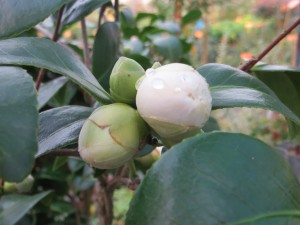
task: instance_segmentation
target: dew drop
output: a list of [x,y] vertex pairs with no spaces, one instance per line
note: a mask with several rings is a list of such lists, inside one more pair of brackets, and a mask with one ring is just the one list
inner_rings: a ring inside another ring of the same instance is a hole
[[190,82],[191,80],[191,78],[190,77],[186,75],[182,75],[181,78],[183,82]]
[[150,68],[146,70],[146,76],[151,76],[155,74],[155,69],[151,68]]
[[159,89],[157,90],[163,89],[165,85],[163,81],[160,79],[154,79],[152,82],[152,87],[155,89]]

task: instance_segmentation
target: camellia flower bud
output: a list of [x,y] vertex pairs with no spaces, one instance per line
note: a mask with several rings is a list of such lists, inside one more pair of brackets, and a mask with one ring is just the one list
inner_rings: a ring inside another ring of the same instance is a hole
[[153,68],[147,70],[146,75],[139,80],[136,85],[137,89],[136,103],[138,111],[143,118],[154,130],[159,135],[166,146],[169,147],[179,142],[184,138],[192,136],[201,131],[202,128],[209,117],[212,105],[212,99],[207,82],[198,72],[191,67],[185,64],[173,63],[153,69]]
[[145,74],[145,70],[135,61],[131,59],[124,57],[120,57],[114,66],[110,78],[110,92],[113,98],[114,99],[118,102],[125,103],[133,105],[135,104],[136,92],[135,84],[138,79]]
[[102,106],[95,110],[88,119],[87,119],[82,128],[79,136],[78,147],[79,153],[82,159],[90,165],[100,169],[111,169],[116,168],[122,165],[132,158],[142,146],[148,133],[149,129],[147,125],[136,110],[125,104],[121,103],[116,103],[110,105]]
[[10,182],[5,182],[4,185],[3,189],[5,193],[25,193],[30,192],[34,183],[34,179],[32,175],[28,175],[24,180],[18,183]]
[[136,157],[135,160],[136,161],[145,169],[149,169],[152,165],[154,163],[161,157],[161,152],[158,148],[157,146],[156,148],[154,148],[152,152],[144,156],[140,157]]

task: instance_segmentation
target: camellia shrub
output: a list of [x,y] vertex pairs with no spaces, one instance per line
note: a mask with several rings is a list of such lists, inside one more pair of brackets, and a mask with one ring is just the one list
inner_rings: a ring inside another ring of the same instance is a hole
[[[42,0],[20,1],[0,1],[0,126],[0,179],[1,183],[0,224],[6,225],[21,224],[93,224],[110,225],[118,219],[113,210],[115,192],[123,186],[135,191],[124,223],[128,225],[187,224],[213,225],[218,224],[262,224],[267,225],[300,224],[300,185],[294,172],[288,163],[274,148],[259,140],[243,134],[218,131],[215,120],[211,116],[211,112],[217,109],[237,107],[251,107],[267,109],[282,114],[289,125],[290,138],[297,141],[300,133],[299,91],[297,87],[300,71],[289,67],[262,64],[253,67],[257,61],[250,61],[238,69],[227,65],[212,63],[195,68],[187,64],[182,44],[173,31],[180,29],[178,25],[154,14],[140,13],[133,19],[125,7],[120,13],[118,2],[89,0],[70,1],[66,0],[48,1]],[[58,35],[78,21],[81,25],[83,48],[81,49]],[[97,8],[101,8],[96,35],[89,39],[84,18]],[[193,10],[183,16],[181,26],[186,26],[201,16],[200,10]],[[141,43],[143,51],[137,51],[128,38],[140,32],[145,44]],[[116,22],[104,22],[104,9],[114,9]],[[151,51],[144,51],[147,46],[163,59],[157,63],[151,57]],[[55,26],[49,30],[42,21],[47,18],[53,19]],[[137,25],[143,18],[151,22],[147,27]],[[126,50],[132,58],[121,56],[120,50]],[[38,37],[42,32],[45,37],[50,32],[51,39]],[[89,44],[92,38],[93,42],[92,55]],[[121,27],[117,21],[121,14]],[[158,146],[163,147],[162,152],[158,151]]]

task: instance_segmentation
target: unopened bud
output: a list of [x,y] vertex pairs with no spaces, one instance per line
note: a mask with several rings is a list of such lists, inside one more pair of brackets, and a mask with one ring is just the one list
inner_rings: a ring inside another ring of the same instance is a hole
[[82,128],[79,137],[78,147],[81,158],[86,162],[93,167],[101,169],[111,169],[116,168],[124,164],[133,157],[142,146],[148,133],[148,126],[140,116],[136,110],[125,104],[121,103],[116,103],[109,105],[101,106],[93,112],[91,116],[87,119]]
[[110,78],[110,92],[112,96],[117,102],[126,103],[131,105],[135,105],[136,92],[135,85],[136,81],[142,76],[145,74],[145,70],[135,61],[131,59],[124,57],[120,57],[118,61],[116,63],[112,71]]
[[184,64],[174,63],[159,67],[156,69],[151,68],[146,71],[146,75],[137,82],[137,93],[136,102],[138,111],[143,118],[154,130],[162,139],[165,145],[169,147],[179,142],[183,139],[194,135],[200,132],[202,128],[208,119],[211,111],[212,103],[212,99],[207,82],[198,72],[191,67]]

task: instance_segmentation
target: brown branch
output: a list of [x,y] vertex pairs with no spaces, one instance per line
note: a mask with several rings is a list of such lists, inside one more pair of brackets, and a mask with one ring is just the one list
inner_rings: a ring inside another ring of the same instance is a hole
[[102,22],[102,18],[103,18],[106,7],[106,5],[104,5],[100,8],[99,12],[98,23],[98,28],[99,28]]
[[84,18],[80,20],[81,24],[82,36],[83,42],[84,58],[85,65],[90,69],[91,65],[90,54],[88,42],[87,28],[86,27],[85,19]]
[[79,208],[80,204],[80,200],[77,200],[76,197],[75,197],[71,194],[68,193],[67,195],[69,198],[72,204],[75,211],[76,224],[79,225],[83,224],[82,223],[80,217],[80,210]]
[[[51,40],[56,42],[58,40],[59,36],[59,31],[60,31],[62,15],[64,10],[64,6],[62,6],[58,14],[57,21],[56,25],[55,30],[51,39]],[[43,79],[46,72],[46,69],[42,68],[43,69],[40,69],[36,82],[36,89],[38,92],[41,83]]]
[[47,157],[51,156],[49,157],[65,156],[72,156],[79,157],[79,151],[78,153],[77,149],[59,149],[61,150],[56,150],[49,153],[43,156],[43,157]]
[[239,70],[240,69],[246,72],[249,72],[252,67],[265,56],[283,39],[295,28],[300,24],[300,18],[298,18],[292,25],[275,38],[276,39],[255,58],[253,58],[239,66]]
[[119,0],[115,0],[114,8],[115,12],[115,21],[118,22],[119,20]]

